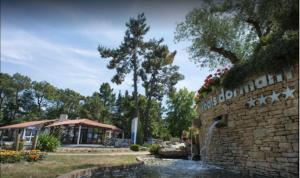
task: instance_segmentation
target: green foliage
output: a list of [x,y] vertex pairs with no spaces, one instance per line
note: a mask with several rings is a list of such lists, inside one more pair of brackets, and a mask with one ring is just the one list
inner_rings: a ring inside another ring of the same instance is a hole
[[121,84],[125,80],[125,76],[131,72],[133,73],[133,81],[135,105],[136,110],[135,112],[135,116],[139,116],[138,93],[138,73],[140,66],[140,60],[141,60],[140,56],[142,56],[144,49],[144,42],[143,40],[145,35],[150,29],[146,23],[146,16],[142,13],[135,18],[131,18],[128,23],[125,24],[127,28],[125,33],[124,40],[118,48],[114,49],[109,49],[102,46],[98,46],[98,50],[102,58],[111,58],[107,67],[110,69],[115,69],[117,73],[113,76],[112,81],[117,84]]
[[[207,1],[203,3],[202,7],[194,10],[187,14],[185,21],[181,23],[177,26],[176,35],[175,39],[179,41],[184,40],[192,40],[192,45],[189,50],[192,55],[192,59],[195,63],[212,68],[218,65],[223,65],[230,61],[234,66],[239,65],[237,71],[248,70],[248,68],[271,68],[269,64],[276,64],[275,68],[279,69],[287,65],[286,63],[290,64],[298,60],[298,51],[299,11],[299,2],[295,0],[276,0],[272,1],[264,0],[259,1],[251,0],[233,1],[235,0],[227,0],[223,1]],[[225,80],[226,85],[231,82],[230,80],[235,79],[230,77],[230,79]],[[253,72],[262,71],[262,69],[258,69]],[[242,77],[248,75],[247,71]],[[248,59],[251,64],[248,66]]]
[[148,148],[152,147],[151,146],[151,144],[147,143],[145,143],[141,146]]
[[53,86],[47,82],[46,81],[40,82],[33,81],[32,84],[34,90],[34,94],[37,104],[37,111],[39,116],[42,116],[42,107],[48,107],[46,106],[50,103],[46,101],[49,100],[52,98],[55,91],[55,90],[54,86]]
[[80,109],[80,116],[84,118],[94,119],[102,122],[105,120],[107,121],[106,117],[103,116],[103,113],[107,113],[107,111],[105,107],[103,102],[101,100],[99,96],[99,93],[95,92],[92,96],[89,96],[84,99],[84,105],[83,103]]
[[[191,55],[191,59],[202,67],[207,67],[214,68],[219,65],[227,65],[228,63],[235,64],[248,58],[251,51],[249,51],[256,42],[251,29],[245,27],[243,23],[235,20],[232,14],[221,13],[220,11],[212,10],[217,5],[213,4],[209,4],[197,9],[195,9],[187,14],[184,22],[178,24],[176,31],[175,40],[180,41],[187,40],[192,41],[192,45],[188,48]],[[247,29],[249,33],[246,33]]]
[[138,54],[143,50],[143,44],[144,44],[143,40],[144,36],[149,30],[149,28],[146,23],[146,19],[143,13],[139,14],[137,18],[131,18],[128,23],[125,24],[127,28],[125,33],[124,40],[121,44],[118,49],[109,49],[102,46],[98,46],[98,50],[102,58],[111,58],[107,67],[110,69],[115,69],[117,73],[113,76],[112,81],[117,84],[121,84],[125,80],[125,76],[131,72],[133,73],[133,84],[134,90],[135,112],[131,115],[131,119],[136,116],[139,116],[138,91],[138,84],[137,86],[138,78],[138,72],[140,65],[140,59]]
[[154,155],[157,155],[160,148],[160,145],[158,144],[152,144],[150,147],[149,152]]
[[187,130],[191,125],[191,122],[193,118],[194,118],[196,114],[193,108],[193,102],[194,94],[193,92],[189,92],[186,88],[184,88],[179,90],[179,91],[172,94],[168,101],[168,109],[167,116],[166,120],[168,124],[168,128],[172,136],[179,137],[180,137],[183,130]]
[[174,90],[174,86],[176,85],[178,81],[183,79],[183,75],[178,72],[179,66],[172,66],[172,64],[176,54],[176,51],[170,53],[168,48],[166,45],[162,45],[163,39],[157,41],[153,39],[145,44],[147,51],[145,56],[145,60],[142,63],[142,67],[139,71],[139,74],[143,82],[143,86],[145,89],[145,93],[147,100],[146,108],[144,114],[145,123],[144,134],[145,139],[151,137],[152,133],[152,127],[150,119],[150,112],[152,105],[153,100],[157,100],[161,102],[164,95],[169,93]]
[[169,139],[172,137],[169,130],[166,126],[166,122],[163,120],[159,120],[161,121],[156,121],[152,122],[152,126],[153,130],[152,133],[154,138],[159,138],[165,141],[171,140]]
[[43,151],[52,152],[56,150],[60,145],[60,143],[57,137],[56,137],[52,135],[44,134],[39,136],[38,141],[37,148]]
[[298,42],[299,38],[298,33],[289,31],[280,36],[275,36],[271,39],[268,40],[269,45],[263,46],[257,48],[255,53],[251,59],[239,65],[233,66],[225,76],[221,84],[226,88],[232,89],[238,87],[241,83],[245,82],[247,78],[253,75],[258,74],[269,72],[274,73],[298,63],[299,55],[298,56],[299,44]]
[[138,152],[136,151],[139,151],[140,147],[141,146],[137,144],[134,144],[130,145],[130,150]]

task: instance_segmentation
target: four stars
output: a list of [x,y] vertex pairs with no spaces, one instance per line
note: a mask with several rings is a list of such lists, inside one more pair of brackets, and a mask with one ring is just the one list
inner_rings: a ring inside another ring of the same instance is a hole
[[[289,97],[294,98],[293,92],[294,94],[295,89],[290,89],[288,86],[282,93],[284,96],[284,97],[286,101]],[[279,96],[281,93],[276,93],[274,90],[272,94],[273,95],[267,96],[271,98],[271,103],[272,105],[275,101],[279,101]],[[261,106],[264,104],[266,104],[266,98],[268,97],[264,97],[262,94],[258,99],[260,107]],[[252,98],[250,98],[250,99],[251,100],[247,101],[247,103],[250,108],[255,106],[255,104],[256,100]]]

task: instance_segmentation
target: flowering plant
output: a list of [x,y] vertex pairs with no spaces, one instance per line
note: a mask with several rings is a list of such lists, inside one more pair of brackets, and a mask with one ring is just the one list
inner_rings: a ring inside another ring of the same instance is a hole
[[213,91],[218,87],[220,86],[221,82],[221,80],[226,73],[228,72],[228,68],[223,68],[225,69],[217,69],[216,73],[214,73],[214,75],[211,74],[207,76],[204,82],[204,84],[197,92],[195,98],[196,103],[198,103],[202,100],[201,99],[205,98],[207,94]]
[[31,161],[29,162],[34,161],[41,160],[45,158],[45,153],[44,153],[39,150],[20,151],[8,150],[0,150],[0,162],[3,163],[11,163],[18,162],[22,160]]
[[35,161],[41,160],[45,158],[46,154],[45,156],[45,153],[44,153],[39,150],[32,150],[28,151],[24,151],[24,159],[30,162]]
[[22,154],[20,152],[11,150],[0,150],[0,162],[3,163],[12,163],[20,161],[22,157]]

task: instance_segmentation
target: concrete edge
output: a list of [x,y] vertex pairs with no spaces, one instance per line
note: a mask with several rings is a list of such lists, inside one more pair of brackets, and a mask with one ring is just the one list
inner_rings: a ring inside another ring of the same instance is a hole
[[72,171],[68,173],[63,174],[56,177],[57,178],[73,178],[88,177],[92,176],[93,173],[100,171],[117,170],[121,170],[132,167],[139,167],[145,164],[141,157],[138,156],[136,157],[137,163],[126,164],[118,165],[105,165],[97,167],[93,167],[84,169],[80,169]]

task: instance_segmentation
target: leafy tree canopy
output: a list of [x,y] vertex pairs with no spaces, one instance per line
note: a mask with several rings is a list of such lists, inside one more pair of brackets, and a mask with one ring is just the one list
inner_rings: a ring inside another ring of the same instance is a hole
[[[222,1],[204,1],[203,6],[194,10],[187,14],[185,21],[177,25],[175,41],[191,40],[192,44],[189,49],[193,61],[203,67],[207,66],[213,68],[219,65],[231,64],[236,65],[240,64],[247,60],[268,55],[277,50],[272,44],[283,40],[287,46],[289,40],[295,42],[298,37],[298,23],[299,16],[298,1],[294,0],[273,0],[275,1],[262,0],[258,1],[254,0],[243,0],[239,1],[231,0],[226,0]],[[283,55],[270,56],[273,57],[279,57]],[[292,43],[293,45],[292,50],[296,44]],[[261,55],[254,56],[258,53]]]

